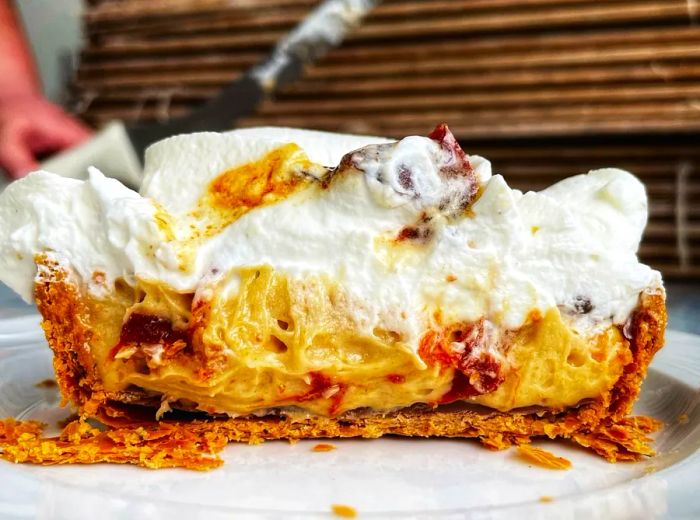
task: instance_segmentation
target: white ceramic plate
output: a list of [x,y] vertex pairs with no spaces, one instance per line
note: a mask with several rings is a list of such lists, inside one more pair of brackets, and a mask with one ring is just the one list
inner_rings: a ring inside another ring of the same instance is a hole
[[[329,517],[331,504],[345,504],[356,508],[362,518],[611,518],[699,517],[700,509],[700,337],[671,331],[665,349],[656,357],[635,412],[655,416],[668,424],[655,440],[659,456],[636,464],[610,464],[583,450],[558,441],[537,443],[573,461],[571,471],[555,471],[529,466],[516,457],[514,451],[490,452],[474,441],[458,440],[385,439],[332,441],[338,449],[323,454],[310,451],[316,442],[269,442],[259,446],[231,445],[224,451],[225,466],[205,474],[178,469],[154,471],[127,466],[104,465],[48,467],[13,465],[0,460],[0,518],[132,519],[306,518]],[[56,391],[37,388],[36,383],[52,376],[51,357],[38,325],[37,315],[0,319],[0,417],[37,418],[51,424],[68,414],[59,408]],[[552,502],[541,502],[542,496],[553,497]]]

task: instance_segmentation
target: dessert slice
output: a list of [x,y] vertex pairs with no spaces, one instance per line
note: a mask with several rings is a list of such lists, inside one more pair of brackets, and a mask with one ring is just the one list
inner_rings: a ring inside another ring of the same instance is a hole
[[650,419],[628,417],[653,354],[662,346],[666,316],[661,275],[637,261],[636,252],[646,221],[646,196],[642,184],[628,172],[608,168],[569,178],[539,193],[514,191],[480,156],[466,156],[444,124],[425,137],[408,137],[399,141],[276,128],[177,136],[154,145],[147,151],[144,183],[139,194],[92,170],[87,181],[75,181],[40,171],[10,185],[0,197],[0,279],[39,307],[62,394],[84,414],[116,427],[135,425],[158,429],[157,420],[194,433],[216,432],[229,440],[253,442],[266,439],[397,435],[475,437],[497,449],[540,436],[569,438],[615,461],[652,453],[645,435],[657,425]]

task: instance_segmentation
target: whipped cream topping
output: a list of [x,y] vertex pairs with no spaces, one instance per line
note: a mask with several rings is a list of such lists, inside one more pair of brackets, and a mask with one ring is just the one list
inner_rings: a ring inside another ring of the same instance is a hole
[[[38,172],[12,184],[0,196],[0,278],[29,302],[35,273],[34,254],[47,253],[77,274],[89,288],[95,272],[103,273],[108,285],[116,280],[157,280],[179,291],[205,295],[215,286],[225,294],[235,294],[238,278],[225,274],[236,268],[268,264],[300,282],[325,275],[344,287],[358,328],[371,332],[375,326],[399,332],[406,343],[417,350],[419,339],[439,309],[444,323],[487,319],[497,327],[518,328],[533,311],[559,306],[575,328],[585,333],[613,323],[623,323],[635,308],[641,291],[662,286],[659,273],[640,263],[635,255],[646,221],[647,205],[644,187],[632,174],[616,169],[597,170],[565,180],[541,192],[524,193],[511,189],[500,175],[491,175],[489,162],[473,155],[459,169],[461,158],[443,141],[411,136],[396,143],[381,138],[353,136],[290,129],[260,128],[217,134],[207,133],[177,136],[153,145],[147,152],[144,181],[139,195],[92,168],[86,182]],[[251,162],[289,141],[299,144],[313,161],[329,167],[329,184],[313,183],[278,202],[253,209],[215,235],[192,246],[171,238],[187,235],[188,217],[212,181],[224,171]],[[183,247],[195,247],[184,270],[178,262]],[[466,193],[471,194],[469,211],[455,214]],[[170,229],[163,228],[161,213],[167,212]]]
[[[457,213],[464,210],[473,197],[479,185],[478,179],[472,174],[470,163],[463,163],[450,149],[439,145],[435,140],[412,136],[395,143],[368,146],[349,156],[353,166],[364,173],[369,188],[378,204],[388,207],[396,207],[418,199],[423,207],[435,207],[446,213]],[[458,170],[461,174],[451,174]]]

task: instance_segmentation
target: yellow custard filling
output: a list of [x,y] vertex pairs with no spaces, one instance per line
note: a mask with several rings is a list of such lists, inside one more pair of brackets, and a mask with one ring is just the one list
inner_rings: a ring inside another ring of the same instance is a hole
[[[481,365],[465,376],[460,366],[425,355],[409,346],[396,331],[375,329],[367,333],[353,316],[352,307],[360,303],[351,300],[337,283],[321,276],[294,280],[265,265],[237,270],[227,275],[241,279],[236,295],[214,290],[211,300],[194,302],[191,295],[181,295],[154,284],[141,283],[137,291],[120,285],[115,299],[90,301],[92,325],[96,332],[90,348],[106,392],[115,394],[135,387],[160,396],[174,407],[182,404],[206,411],[242,415],[291,406],[316,414],[333,415],[360,408],[388,410],[417,403],[437,404],[457,400],[475,403],[503,411],[535,405],[561,409],[601,395],[614,385],[630,355],[627,342],[615,326],[588,338],[569,329],[557,308],[551,308],[541,316],[536,314],[517,331],[502,331],[498,354],[494,356],[500,378],[496,386],[474,396]],[[436,337],[435,330],[426,330],[424,340]],[[129,327],[130,320],[138,320],[135,327]]]

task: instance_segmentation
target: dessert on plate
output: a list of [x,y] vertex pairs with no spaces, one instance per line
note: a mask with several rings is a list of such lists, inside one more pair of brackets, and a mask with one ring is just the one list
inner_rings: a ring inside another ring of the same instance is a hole
[[[639,262],[636,253],[648,215],[644,186],[629,172],[607,168],[568,178],[540,192],[520,193],[492,172],[488,160],[465,154],[445,125],[439,125],[428,137],[410,136],[399,141],[283,128],[260,128],[176,136],[153,145],[146,153],[144,181],[138,194],[93,168],[84,182],[39,171],[10,185],[0,197],[0,279],[39,308],[62,395],[85,417],[96,418],[113,428],[168,429],[237,441],[386,435],[475,437],[494,449],[525,443],[534,437],[568,438],[614,461],[634,459],[651,453],[646,435],[658,425],[649,418],[628,417],[653,354],[662,346],[666,319],[664,291],[659,273]],[[25,459],[47,463],[56,461],[25,449]]]

